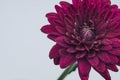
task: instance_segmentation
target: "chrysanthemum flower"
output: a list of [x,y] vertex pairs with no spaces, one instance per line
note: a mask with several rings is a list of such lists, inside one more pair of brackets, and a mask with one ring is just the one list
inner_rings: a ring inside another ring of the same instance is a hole
[[65,68],[77,62],[78,66],[79,75],[81,79],[82,80],[88,80],[91,67],[107,80],[111,80],[111,78],[108,69],[117,72],[118,70],[117,65],[120,65],[120,10],[117,5],[111,5],[111,4],[110,0],[72,0],[72,4],[69,3],[64,1],[60,2],[60,6],[58,5],[55,6],[56,12],[52,12],[47,14],[46,17],[48,18],[49,24],[42,27],[42,32],[46,33],[50,39],[56,42],[56,43],[52,48],[50,52],[49,57],[54,60],[54,64],[59,65],[60,65],[61,68]]

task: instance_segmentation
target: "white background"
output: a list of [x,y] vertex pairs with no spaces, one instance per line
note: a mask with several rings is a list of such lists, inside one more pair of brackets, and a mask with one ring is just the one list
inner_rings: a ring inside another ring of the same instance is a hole
[[[46,35],[40,32],[40,27],[48,23],[46,18],[45,15],[46,13],[55,11],[54,9],[54,5],[60,3],[58,2],[62,0],[0,0],[0,80],[57,80],[58,76],[62,73],[63,70],[60,69],[59,66],[55,66],[52,61],[48,58],[48,54],[50,49],[54,44],[55,43],[48,39],[47,39]],[[88,80],[104,80],[100,75],[93,70],[92,70],[90,75],[90,79]],[[69,75],[65,80],[80,80],[78,75],[77,71]],[[111,72],[112,80],[119,80],[120,78],[120,72],[114,73],[115,72]],[[120,5],[120,0],[112,0],[112,3],[117,3],[115,4]],[[71,0],[67,0],[65,1],[71,2]]]

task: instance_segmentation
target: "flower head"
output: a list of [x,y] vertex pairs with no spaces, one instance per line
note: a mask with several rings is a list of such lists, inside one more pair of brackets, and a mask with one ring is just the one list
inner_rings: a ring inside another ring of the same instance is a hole
[[109,74],[108,69],[116,72],[118,71],[116,65],[120,65],[120,10],[117,5],[111,5],[111,4],[110,0],[72,0],[72,4],[69,3],[64,1],[60,2],[60,6],[57,5],[55,6],[56,12],[52,12],[47,14],[46,17],[47,17],[50,24],[43,26],[41,30],[45,33],[48,34],[48,38],[49,38],[57,43],[52,47],[52,48],[50,52],[49,57],[54,60],[55,65],[60,65],[61,68],[65,68],[77,62],[78,64],[78,69],[80,77],[83,80],[88,80],[89,75],[91,67],[107,80],[111,80],[111,78]]

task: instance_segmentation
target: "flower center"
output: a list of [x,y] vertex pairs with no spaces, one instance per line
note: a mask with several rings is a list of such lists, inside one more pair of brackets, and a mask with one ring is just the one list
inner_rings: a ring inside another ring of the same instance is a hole
[[94,31],[94,27],[89,26],[85,24],[86,25],[82,26],[82,28],[80,32],[81,34],[82,40],[88,41],[92,41],[93,40],[95,35]]

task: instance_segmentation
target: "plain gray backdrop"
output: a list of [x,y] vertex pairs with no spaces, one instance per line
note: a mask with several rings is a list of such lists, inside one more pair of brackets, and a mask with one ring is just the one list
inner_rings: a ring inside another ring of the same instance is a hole
[[[60,3],[58,2],[62,0],[0,0],[0,80],[57,80],[57,79],[62,72],[63,70],[58,67],[60,66],[55,66],[52,61],[52,60],[49,59],[48,54],[50,49],[55,43],[47,38],[45,34],[41,33],[40,28],[44,25],[48,23],[48,22],[45,16],[46,13],[55,11],[54,6],[54,5]],[[88,80],[104,80],[98,73],[93,70],[92,70],[90,74],[90,79]],[[76,72],[74,72],[68,76],[67,77],[65,80],[80,80],[78,74],[77,69]],[[116,72],[110,72],[112,77],[112,80],[119,80],[120,78],[120,72],[114,73]],[[114,4],[120,5],[120,0],[112,0],[112,3],[116,3]],[[71,0],[67,0],[65,1],[71,2]]]

